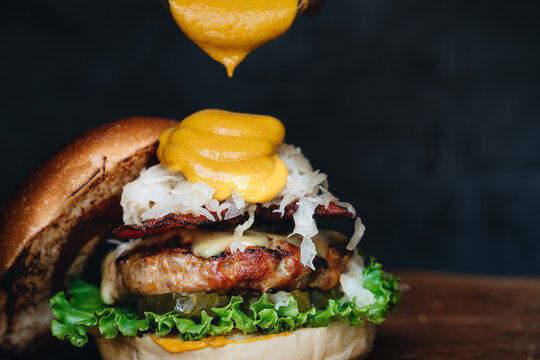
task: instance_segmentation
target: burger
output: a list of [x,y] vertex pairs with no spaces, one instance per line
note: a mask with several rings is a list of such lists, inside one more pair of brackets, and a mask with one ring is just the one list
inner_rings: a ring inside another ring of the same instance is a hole
[[[87,131],[30,174],[2,208],[0,218],[0,346],[18,354],[50,342],[50,335],[80,348],[93,338],[103,359],[289,359],[342,359],[363,358],[370,352],[377,327],[395,307],[400,300],[399,280],[382,270],[381,265],[356,249],[365,229],[352,204],[342,202],[329,191],[326,174],[314,170],[300,148],[283,143],[285,131],[281,122],[273,117],[203,109],[180,122],[156,118],[129,118]],[[335,230],[318,229],[319,219],[351,219],[355,228],[350,239]]]

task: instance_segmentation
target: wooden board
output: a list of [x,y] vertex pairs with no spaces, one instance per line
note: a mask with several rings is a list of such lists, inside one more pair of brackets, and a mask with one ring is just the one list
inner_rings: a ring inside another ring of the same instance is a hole
[[410,287],[396,313],[392,314],[379,330],[370,360],[381,359],[409,360],[416,359],[540,359],[540,279],[504,278],[452,275],[444,274],[403,272],[398,274]]

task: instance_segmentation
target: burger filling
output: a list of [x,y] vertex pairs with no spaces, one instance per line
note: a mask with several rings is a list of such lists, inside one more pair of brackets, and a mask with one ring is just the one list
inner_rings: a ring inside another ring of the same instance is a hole
[[[379,325],[400,300],[399,280],[383,272],[380,264],[359,254],[356,249],[365,229],[351,204],[342,202],[329,192],[326,175],[314,170],[299,148],[283,143],[284,127],[274,118],[210,110],[197,113],[186,119],[177,127],[161,134],[158,152],[159,164],[142,171],[140,177],[124,187],[121,201],[125,226],[113,232],[129,242],[115,240],[117,246],[106,256],[102,266],[101,287],[73,278],[68,289],[50,299],[54,318],[51,331],[56,337],[69,340],[76,346],[85,345],[89,331],[110,340],[119,335],[130,337],[152,334],[158,336],[174,336],[184,341],[240,332],[244,334],[277,334],[302,328],[326,326],[335,321],[343,321],[352,326],[368,321]],[[318,230],[316,217],[355,219],[354,232],[350,239],[334,231]],[[278,222],[292,225],[288,231],[278,231]]]

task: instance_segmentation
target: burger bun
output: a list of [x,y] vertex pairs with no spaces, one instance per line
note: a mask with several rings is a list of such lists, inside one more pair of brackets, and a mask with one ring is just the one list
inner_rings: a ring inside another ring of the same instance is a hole
[[346,322],[341,321],[333,323],[326,327],[299,329],[286,336],[278,336],[267,339],[244,343],[232,344],[221,347],[207,347],[203,349],[178,353],[170,353],[155,342],[150,335],[130,338],[119,336],[111,341],[99,336],[96,340],[99,351],[103,360],[114,360],[118,359],[133,360],[201,360],[215,359],[226,360],[251,360],[255,359],[276,360],[292,359],[297,360],[334,360],[363,359],[370,353],[375,335],[375,325],[367,321],[357,326],[349,326]]

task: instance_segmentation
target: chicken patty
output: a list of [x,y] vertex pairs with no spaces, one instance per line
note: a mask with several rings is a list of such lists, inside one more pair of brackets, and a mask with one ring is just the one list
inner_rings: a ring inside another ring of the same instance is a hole
[[[120,245],[118,249],[107,256],[103,266],[102,297],[106,303],[112,303],[133,300],[147,296],[173,292],[194,293],[199,292],[232,294],[237,293],[316,288],[326,291],[338,286],[341,273],[345,270],[350,254],[346,249],[346,238],[339,233],[332,231],[322,231],[314,239],[318,254],[313,261],[314,271],[300,262],[300,238],[288,238],[283,235],[257,233],[258,239],[263,238],[256,246],[248,244],[244,251],[231,252],[228,246],[221,249],[215,245],[215,240],[232,238],[232,232],[221,232],[201,230],[179,230],[171,232],[139,240],[129,245]],[[204,247],[218,254],[211,256],[199,250],[201,241],[206,241],[213,238],[214,243]]]

